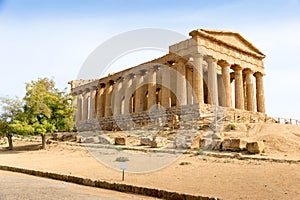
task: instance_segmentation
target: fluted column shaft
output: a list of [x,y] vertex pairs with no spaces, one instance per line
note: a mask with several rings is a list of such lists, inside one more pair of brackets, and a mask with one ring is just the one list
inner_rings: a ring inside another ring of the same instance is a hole
[[93,119],[96,118],[95,106],[96,96],[96,88],[92,88],[92,90],[90,92],[90,111],[89,115],[90,113],[89,119]]
[[113,88],[113,84],[112,82],[108,82],[106,85],[105,90],[105,112],[104,116],[107,117],[112,116],[112,111],[111,100]]
[[226,96],[223,82],[222,77],[221,75],[217,75],[218,90],[218,94],[219,106],[221,106],[225,107],[226,105]]
[[203,55],[199,54],[196,54],[194,57],[193,66],[194,64],[193,77],[193,86],[195,97],[194,103],[198,103],[199,105],[204,104],[204,100],[203,77]]
[[244,73],[245,71],[246,88],[247,107],[247,110],[255,112],[253,111],[255,111],[254,96],[254,89],[252,77],[253,73],[251,70],[245,70]]
[[193,90],[192,86],[193,80],[193,73],[191,68],[186,67],[186,84],[187,90],[186,88],[187,92],[187,104],[189,105],[193,104]]
[[170,108],[171,106],[171,90],[170,92],[171,86],[171,73],[169,69],[168,68],[170,67],[165,67],[161,69],[160,72],[162,75],[162,81],[161,86],[162,84],[161,91],[161,105],[165,108]]
[[254,75],[256,79],[256,95],[257,107],[257,111],[260,112],[265,113],[265,102],[264,91],[263,78],[263,74],[259,72],[256,72]]
[[72,101],[72,105],[74,109],[73,114],[73,118],[75,122],[78,120],[77,115],[78,111],[78,107],[77,107],[78,105],[77,101],[78,103],[78,94],[76,93],[72,93],[73,97]]
[[179,60],[176,64],[177,74],[177,95],[176,93],[177,99],[178,101],[177,106],[184,105],[188,104],[187,103],[187,95],[186,80],[186,76],[185,78],[186,72],[186,67],[183,60]]
[[143,69],[142,72],[141,70],[139,74],[138,72],[136,79],[137,79],[136,88],[136,90],[135,95],[136,93],[135,104],[135,111],[138,112],[142,112],[143,110],[144,95],[143,84],[145,76],[145,72]]
[[149,70],[148,81],[148,100],[147,107],[148,105],[148,110],[154,105],[156,105],[156,77],[157,73],[156,69],[151,69],[153,70]]
[[98,118],[104,117],[105,113],[105,96],[104,94],[105,90],[105,86],[102,84],[98,90],[97,97],[97,103],[96,107],[97,115]]
[[123,91],[125,95],[124,104],[124,114],[129,114],[131,111],[131,101],[133,90],[133,77],[132,79],[131,75],[127,75],[129,76],[126,76],[124,81],[123,84]]
[[83,113],[82,115],[82,95],[81,93],[77,95],[77,104],[76,108],[77,106],[76,117],[76,122],[77,122],[82,120]]
[[243,85],[242,68],[242,67],[236,65],[231,68],[234,70],[235,86],[235,108],[238,109],[244,109],[244,98]]
[[222,79],[225,92],[225,97],[226,107],[232,107],[232,92],[230,80],[230,65],[223,65],[222,68]]
[[116,83],[115,84],[115,90],[117,91],[113,92],[113,98],[114,98],[112,102],[113,102],[113,114],[116,115],[120,115],[121,113],[121,103],[123,96],[123,95],[125,92],[123,90],[124,88],[123,84],[124,86],[123,80],[124,82],[123,78],[121,79]]
[[90,95],[89,90],[87,91],[85,91],[83,95],[83,118],[81,119],[86,120],[89,118],[89,112],[88,114],[89,109],[89,105],[88,100]]
[[217,79],[217,73],[216,69],[217,65],[216,62],[217,60],[210,56],[207,57],[208,67],[208,88],[210,96],[210,103],[213,105],[218,105],[218,96]]

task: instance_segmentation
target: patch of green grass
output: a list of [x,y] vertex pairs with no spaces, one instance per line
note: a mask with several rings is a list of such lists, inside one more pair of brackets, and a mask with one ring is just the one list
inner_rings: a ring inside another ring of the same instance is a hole
[[196,152],[196,155],[203,155],[203,150],[202,149],[198,149]]
[[236,130],[236,128],[237,128],[235,124],[229,124],[230,130]]

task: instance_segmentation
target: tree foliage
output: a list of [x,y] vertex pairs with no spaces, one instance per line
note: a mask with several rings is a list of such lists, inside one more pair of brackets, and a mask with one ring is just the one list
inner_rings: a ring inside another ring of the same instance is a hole
[[14,99],[2,97],[0,99],[1,106],[0,123],[0,136],[6,136],[8,139],[9,145],[9,149],[13,149],[12,136],[12,125],[16,119],[17,120],[21,115],[22,111],[22,102],[17,98]]
[[34,134],[44,134],[48,132],[59,131],[72,131],[74,124],[72,115],[73,111],[72,102],[72,96],[65,91],[59,91],[55,86],[54,81],[46,78],[36,80],[26,84],[26,94],[24,98],[25,105],[24,108],[24,115],[26,119],[23,119],[23,123],[25,121],[34,128]]
[[7,132],[24,135],[42,135],[43,147],[45,146],[45,134],[57,131],[70,131],[74,128],[73,114],[72,97],[66,90],[60,92],[55,86],[54,81],[47,78],[41,78],[36,81],[32,81],[26,84],[26,93],[23,102],[6,98],[3,98],[2,108],[3,112],[0,119],[0,133],[4,134]]

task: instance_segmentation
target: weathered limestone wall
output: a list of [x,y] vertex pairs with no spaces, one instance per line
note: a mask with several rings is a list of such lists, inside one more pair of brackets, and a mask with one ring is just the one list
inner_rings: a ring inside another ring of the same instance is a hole
[[[81,131],[114,130],[112,131],[127,130],[133,130],[146,129],[150,130],[155,129],[163,129],[164,127],[168,127],[171,129],[176,129],[180,128],[188,129],[193,128],[197,129],[201,125],[208,123],[207,125],[212,122],[215,116],[214,112],[214,107],[208,104],[204,104],[200,108],[199,105],[187,105],[180,107],[175,107],[169,108],[165,110],[158,110],[150,112],[146,111],[120,115],[107,117],[103,117],[98,119],[91,119],[80,122],[76,124],[78,130]],[[274,123],[274,120],[263,113],[241,110],[223,107],[217,107],[219,108],[217,112],[218,118],[224,118],[223,122],[245,122],[249,123],[270,122]]]

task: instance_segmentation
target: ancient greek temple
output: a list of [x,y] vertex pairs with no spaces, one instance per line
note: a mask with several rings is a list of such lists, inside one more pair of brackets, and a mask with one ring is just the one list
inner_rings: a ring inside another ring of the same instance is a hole
[[266,56],[238,33],[229,31],[221,31],[200,29],[189,32],[191,38],[169,46],[169,53],[159,58],[119,72],[110,74],[106,77],[95,80],[74,80],[69,82],[74,99],[73,104],[77,108],[74,116],[77,128],[81,130],[93,130],[98,129],[111,130],[126,129],[136,126],[141,127],[153,123],[152,119],[163,119],[164,126],[170,125],[175,116],[181,119],[185,117],[195,121],[200,120],[202,115],[209,113],[213,106],[224,108],[228,116],[228,121],[232,118],[250,116],[251,120],[260,120],[265,112],[265,102],[263,78],[265,74],[263,60]]

